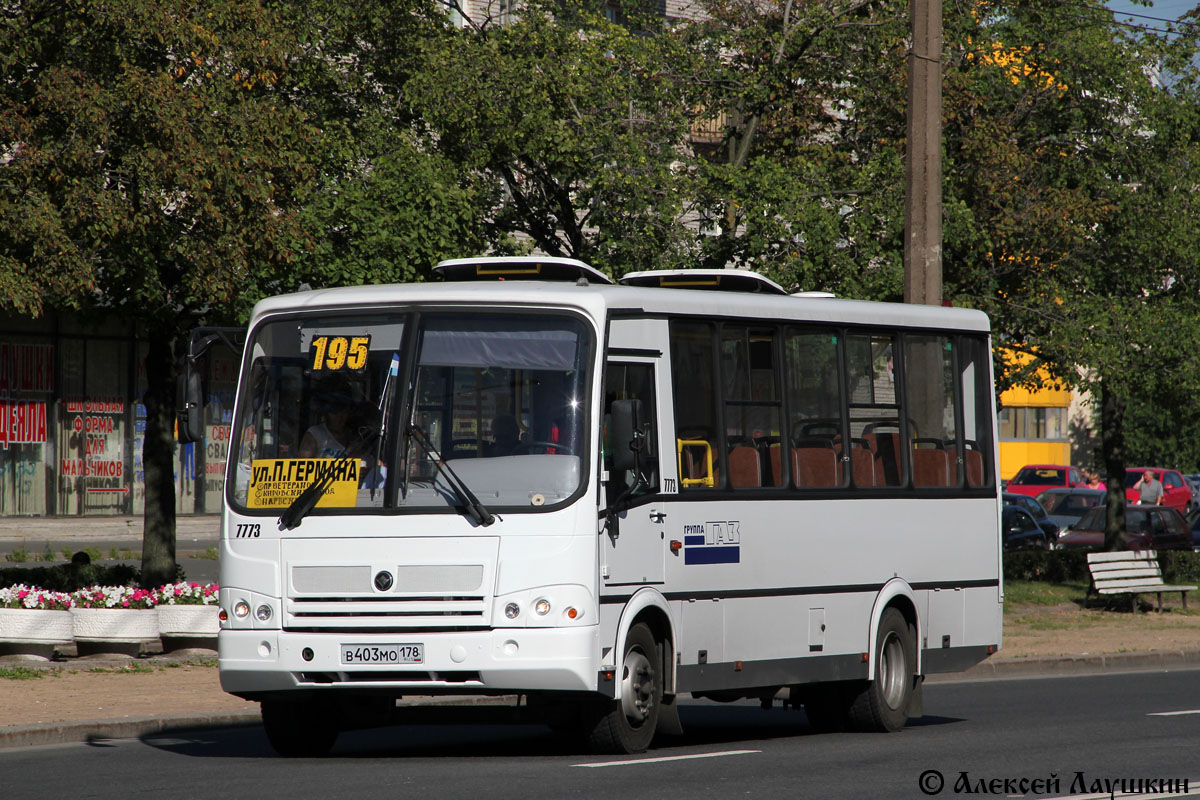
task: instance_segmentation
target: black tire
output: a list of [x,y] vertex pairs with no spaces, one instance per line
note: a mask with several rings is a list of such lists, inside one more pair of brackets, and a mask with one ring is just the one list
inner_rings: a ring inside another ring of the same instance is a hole
[[622,698],[618,701],[603,701],[592,708],[592,713],[584,719],[588,745],[594,753],[629,754],[645,751],[649,746],[657,728],[663,691],[662,676],[662,660],[657,643],[647,624],[639,623],[631,628],[627,637],[622,662],[621,691]]
[[877,633],[875,647],[875,669],[873,679],[863,685],[849,706],[850,723],[856,731],[893,732],[903,729],[907,721],[916,665],[916,650],[915,633],[899,610],[890,607],[882,615]]
[[312,700],[293,702],[264,700],[261,704],[261,711],[264,728],[269,742],[279,755],[286,757],[319,757],[327,755],[332,748],[339,733],[334,717],[325,705]]

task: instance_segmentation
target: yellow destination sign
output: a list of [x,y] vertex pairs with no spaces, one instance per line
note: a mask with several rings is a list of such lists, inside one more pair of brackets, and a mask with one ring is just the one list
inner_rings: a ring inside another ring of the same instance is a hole
[[332,480],[317,503],[317,507],[354,507],[356,503],[359,485],[360,463],[359,458],[309,458],[305,459],[257,459],[252,461],[251,481],[249,489],[248,507],[253,508],[287,507],[308,487],[328,472],[332,472]]

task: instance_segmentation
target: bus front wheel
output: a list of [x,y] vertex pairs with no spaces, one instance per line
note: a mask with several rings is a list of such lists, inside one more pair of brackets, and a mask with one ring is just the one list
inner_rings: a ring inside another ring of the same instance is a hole
[[657,728],[662,699],[663,687],[658,645],[649,627],[642,622],[631,628],[626,640],[621,677],[621,699],[596,706],[586,725],[588,743],[593,752],[624,754],[642,752],[649,746]]
[[913,690],[916,665],[916,649],[915,632],[900,611],[890,607],[882,615],[876,638],[875,671],[874,678],[862,687],[851,703],[849,713],[852,728],[862,731],[895,732],[903,728],[906,723]]
[[264,728],[270,744],[282,757],[320,757],[328,754],[337,739],[338,733],[335,716],[325,704],[311,699],[306,701],[293,702],[274,700],[264,700],[261,704],[261,711]]

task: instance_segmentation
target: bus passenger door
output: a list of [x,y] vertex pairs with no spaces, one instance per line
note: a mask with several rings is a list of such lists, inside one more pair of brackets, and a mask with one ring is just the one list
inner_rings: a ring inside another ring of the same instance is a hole
[[[660,432],[665,429],[660,418],[659,390],[660,370],[657,358],[626,356],[609,359],[605,377],[605,432],[604,469],[608,479],[603,488],[606,514],[605,528],[601,535],[602,578],[607,586],[654,584],[663,583],[667,544],[668,509],[663,500],[663,467],[671,463],[670,455],[661,452]],[[617,444],[613,439],[621,425],[614,425],[614,402],[627,401],[616,416],[619,423],[622,410],[628,423],[630,407],[636,405],[635,465],[622,465],[613,457]]]

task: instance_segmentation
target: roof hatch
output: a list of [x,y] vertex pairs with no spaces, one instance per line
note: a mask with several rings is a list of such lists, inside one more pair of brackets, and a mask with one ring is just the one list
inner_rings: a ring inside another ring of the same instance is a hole
[[686,269],[684,270],[664,270],[629,273],[620,278],[619,282],[624,286],[678,288],[787,295],[786,290],[772,280],[751,271],[736,269]]
[[524,280],[553,281],[578,281],[581,277],[590,283],[613,285],[613,281],[605,274],[579,260],[559,257],[546,257],[542,258],[527,256],[511,257],[481,257],[457,259],[442,261],[434,267],[434,271],[447,281]]

